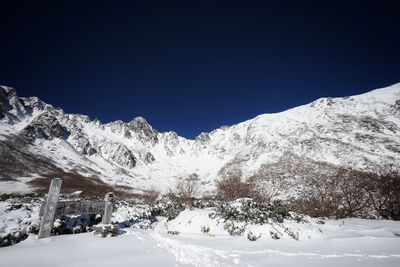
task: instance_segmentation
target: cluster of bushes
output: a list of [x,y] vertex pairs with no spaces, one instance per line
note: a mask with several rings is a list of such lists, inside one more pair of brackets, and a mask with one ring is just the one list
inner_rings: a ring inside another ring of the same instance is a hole
[[27,238],[30,233],[34,233],[37,234],[39,230],[39,226],[38,217],[33,215],[33,214],[38,208],[37,196],[6,195],[2,195],[4,202],[0,207],[0,214],[2,215],[0,218],[0,247],[12,245],[17,243]]
[[[33,229],[31,228],[22,228],[17,230],[15,229],[10,232],[5,234],[5,235],[0,236],[0,247],[8,246],[13,245],[27,238],[30,233],[30,229]],[[32,233],[36,233],[38,232],[38,229],[36,229],[37,231],[33,231]]]
[[73,234],[88,232],[93,231],[93,226],[101,222],[101,215],[82,215],[78,216],[62,216],[59,218],[55,218],[54,225],[52,230],[52,234],[56,235]]
[[150,205],[146,204],[142,204],[134,202],[130,202],[119,200],[115,203],[119,212],[113,215],[113,223],[118,224],[119,228],[131,227],[136,228],[143,229],[147,229],[151,228],[152,223],[156,221],[156,218],[154,212],[154,208]]
[[180,199],[166,197],[156,202],[156,203],[153,207],[153,215],[156,216],[160,216],[168,218],[166,219],[168,220],[172,220],[176,218],[182,210],[183,211],[186,207],[186,205],[180,201],[178,200]]
[[372,173],[343,169],[339,169],[337,173],[329,177],[324,177],[309,179],[305,188],[298,198],[291,201],[291,208],[299,212],[315,217],[334,217],[339,218],[350,217],[373,218],[382,218],[396,220],[400,220],[400,172],[392,167],[379,173]]
[[[316,177],[307,178],[301,191],[293,198],[285,201],[285,208],[282,202],[272,202],[289,186],[285,180],[277,177],[275,182],[268,187],[261,177],[252,177],[242,180],[240,172],[223,175],[222,179],[216,182],[216,197],[198,200],[198,176],[192,175],[180,182],[174,191],[170,192],[169,197],[174,203],[170,209],[172,213],[167,216],[170,218],[175,217],[184,207],[214,207],[223,214],[236,214],[235,216],[246,216],[238,212],[234,213],[229,211],[232,207],[228,202],[243,198],[251,198],[256,201],[249,203],[243,203],[243,205],[255,205],[264,212],[259,213],[253,213],[253,207],[247,207],[246,214],[254,214],[254,221],[272,217],[280,212],[268,213],[273,209],[283,208],[301,214],[305,214],[314,217],[327,217],[342,218],[349,217],[372,218],[382,218],[396,220],[400,220],[400,170],[390,166],[377,173],[364,172],[341,168],[334,173],[323,177]],[[280,219],[279,216],[273,219]]]
[[274,222],[283,223],[284,219],[292,219],[291,215],[288,210],[281,201],[266,202],[249,198],[243,198],[232,201],[220,201],[215,204],[214,211],[210,215],[211,219],[217,217],[221,218],[225,221],[234,221],[257,224],[262,224]]

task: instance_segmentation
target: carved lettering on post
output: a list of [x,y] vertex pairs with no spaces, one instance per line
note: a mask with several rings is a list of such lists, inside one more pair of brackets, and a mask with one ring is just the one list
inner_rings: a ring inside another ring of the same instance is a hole
[[38,237],[39,238],[45,238],[50,236],[52,228],[53,228],[54,217],[55,217],[58,200],[59,195],[61,187],[62,180],[58,178],[54,178],[51,182],[44,210],[44,214],[43,214],[39,232]]
[[[56,208],[55,214],[56,218],[57,216],[66,215],[72,215],[95,214],[104,214],[106,202],[104,201],[59,201]],[[45,207],[47,202],[43,202],[40,208],[39,216],[43,216]]]

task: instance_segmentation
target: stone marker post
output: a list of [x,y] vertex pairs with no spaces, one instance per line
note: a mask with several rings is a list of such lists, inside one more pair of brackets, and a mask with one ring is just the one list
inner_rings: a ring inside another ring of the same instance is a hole
[[56,178],[51,181],[51,182],[44,211],[44,215],[43,215],[38,236],[39,240],[41,238],[45,238],[50,236],[53,225],[55,215],[62,181],[60,178]]

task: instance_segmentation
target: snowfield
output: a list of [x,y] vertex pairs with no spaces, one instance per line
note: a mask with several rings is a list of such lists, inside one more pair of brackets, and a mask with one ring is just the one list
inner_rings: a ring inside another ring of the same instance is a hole
[[[169,221],[160,217],[152,229],[144,230],[133,227],[121,229],[121,234],[115,237],[101,238],[90,233],[56,236],[39,240],[36,235],[31,235],[25,240],[13,246],[0,248],[1,266],[140,266],[364,266],[400,266],[400,222],[385,220],[348,219],[340,220],[327,220],[323,223],[313,220],[303,223],[285,222],[280,226],[299,231],[299,241],[283,234],[281,238],[276,240],[270,237],[271,227],[280,232],[276,225],[249,225],[243,235],[231,236],[224,230],[223,223],[208,216],[211,210],[205,209],[184,210],[176,219]],[[249,230],[260,238],[251,242],[247,237]],[[208,227],[209,231],[201,231]]]

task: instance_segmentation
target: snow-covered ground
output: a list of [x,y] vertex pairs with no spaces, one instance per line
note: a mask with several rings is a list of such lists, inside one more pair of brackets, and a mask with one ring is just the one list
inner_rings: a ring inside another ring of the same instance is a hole
[[[341,220],[326,220],[323,225],[315,220],[301,223],[285,222],[281,225],[249,225],[243,235],[231,236],[224,229],[222,222],[209,218],[207,209],[184,210],[176,219],[167,222],[165,218],[160,218],[153,228],[146,230],[130,228],[123,229],[124,233],[114,237],[101,238],[90,233],[72,235],[54,236],[50,238],[38,240],[36,235],[31,235],[24,241],[12,246],[0,248],[0,266],[145,266],[364,266],[400,266],[400,222],[381,220],[347,219]],[[298,241],[283,233],[278,240],[271,238],[270,231],[281,232],[286,228],[299,232]],[[261,238],[255,241],[248,240],[247,235],[249,231]],[[206,227],[209,231],[203,231]]]

